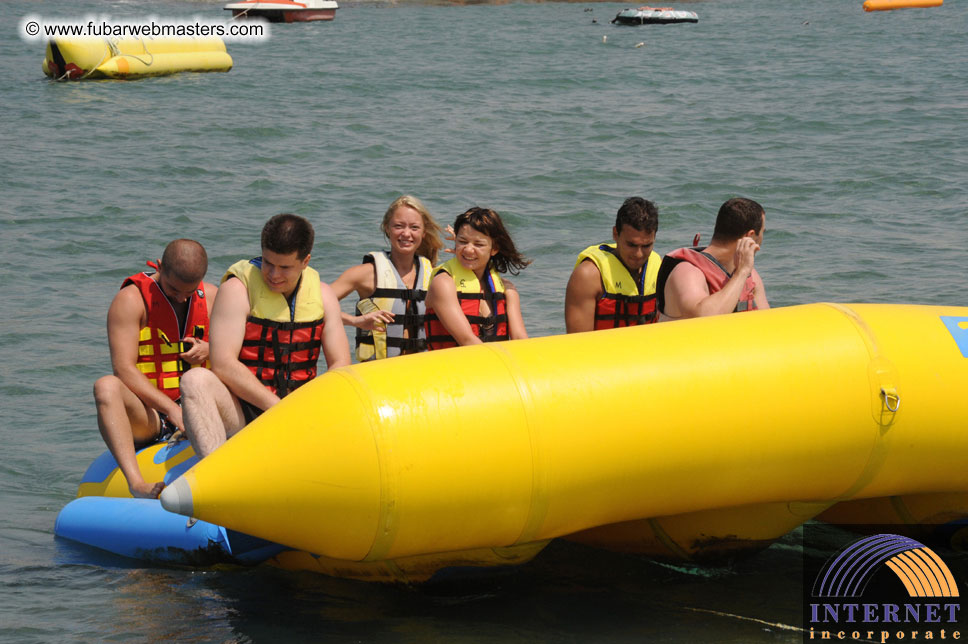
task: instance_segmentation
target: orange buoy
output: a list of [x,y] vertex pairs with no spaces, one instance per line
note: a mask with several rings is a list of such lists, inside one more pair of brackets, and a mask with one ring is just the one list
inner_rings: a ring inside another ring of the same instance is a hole
[[943,5],[943,0],[866,0],[863,4],[864,11],[880,11],[907,8],[923,8],[939,6]]

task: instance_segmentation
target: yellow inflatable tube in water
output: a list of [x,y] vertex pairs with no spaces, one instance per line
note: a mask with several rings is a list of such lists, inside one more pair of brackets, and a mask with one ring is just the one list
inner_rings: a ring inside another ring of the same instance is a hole
[[129,78],[170,74],[185,71],[230,71],[233,63],[220,37],[154,38],[80,38],[76,39],[56,38],[48,42],[43,70],[47,76],[58,79],[107,78]]
[[968,308],[815,304],[672,323],[451,349],[336,369],[295,392],[165,489],[161,502],[168,509],[338,560],[373,561],[431,553],[530,543],[614,523],[722,509],[799,501],[818,504],[902,494],[968,491],[968,468],[964,468],[968,419]]
[[943,0],[866,0],[863,4],[864,11],[879,11],[909,8],[925,8],[939,6],[943,5]]

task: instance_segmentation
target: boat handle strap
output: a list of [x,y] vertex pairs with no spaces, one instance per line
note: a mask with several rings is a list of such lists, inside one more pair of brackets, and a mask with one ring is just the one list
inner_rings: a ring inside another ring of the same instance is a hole
[[898,411],[900,404],[900,398],[895,388],[891,387],[881,387],[881,393],[884,399],[885,405],[889,412],[894,413]]

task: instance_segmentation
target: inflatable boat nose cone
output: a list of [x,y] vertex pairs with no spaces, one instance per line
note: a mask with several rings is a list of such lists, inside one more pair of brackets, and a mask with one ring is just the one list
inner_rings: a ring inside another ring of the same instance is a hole
[[192,516],[193,512],[193,504],[191,488],[188,482],[184,477],[180,477],[172,483],[164,488],[160,496],[160,500],[163,508],[167,511],[188,516]]

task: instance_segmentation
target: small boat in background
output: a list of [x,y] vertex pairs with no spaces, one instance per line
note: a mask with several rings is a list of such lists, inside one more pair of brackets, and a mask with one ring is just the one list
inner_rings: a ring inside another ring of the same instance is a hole
[[694,11],[676,10],[670,7],[655,8],[648,6],[624,9],[610,22],[627,25],[660,24],[689,23],[698,23],[698,16]]
[[338,6],[336,0],[304,0],[300,1],[284,0],[244,0],[225,5],[223,9],[232,11],[233,18],[263,18],[270,22],[283,22],[287,23],[296,22],[326,20],[333,20]]

